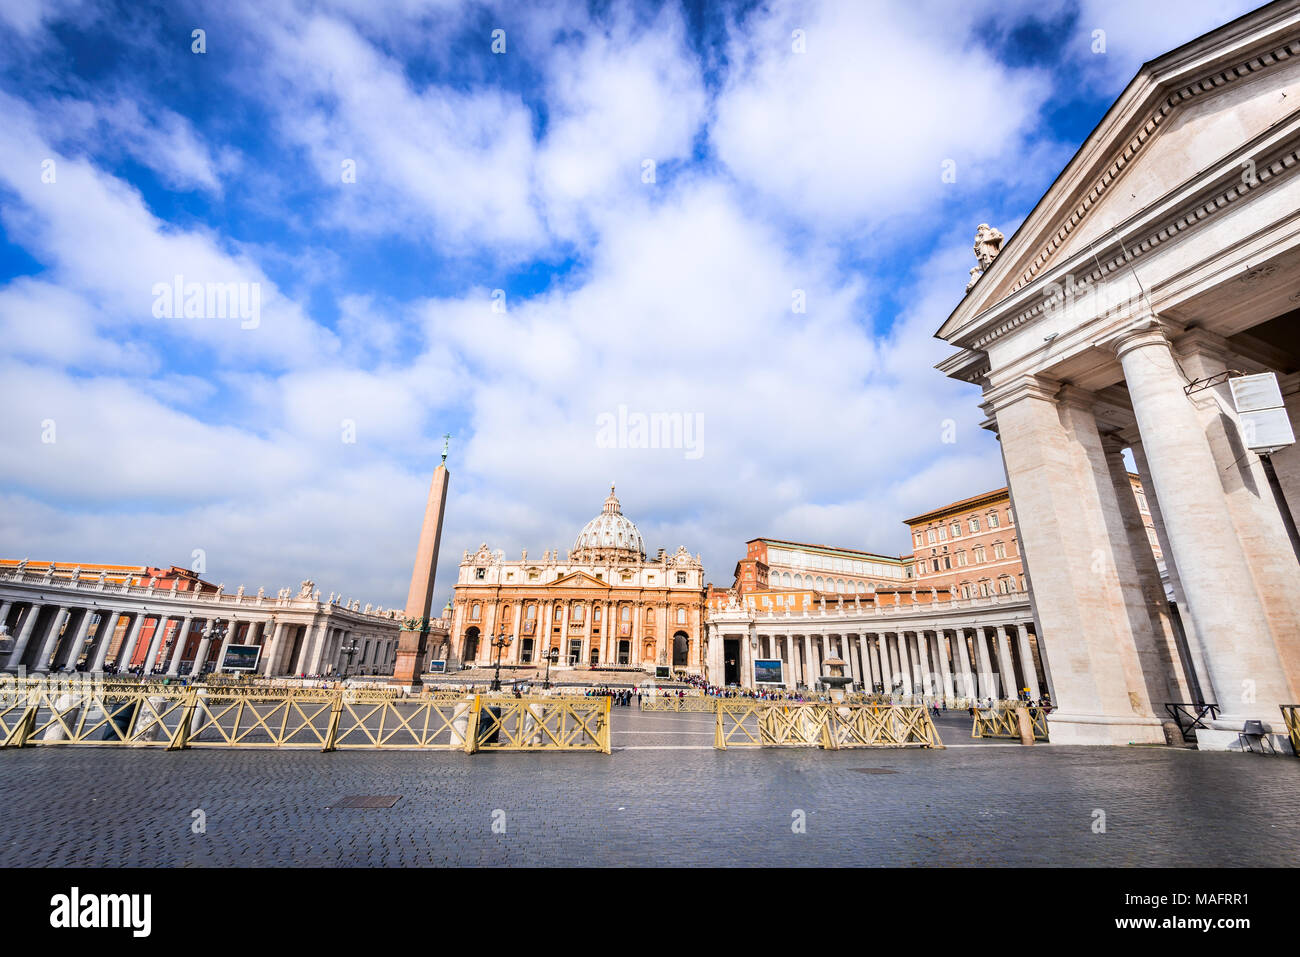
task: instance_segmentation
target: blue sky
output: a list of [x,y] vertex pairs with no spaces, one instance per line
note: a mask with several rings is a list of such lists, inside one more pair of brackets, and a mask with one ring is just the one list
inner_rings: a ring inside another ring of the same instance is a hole
[[[189,565],[201,554],[209,580],[272,590],[311,576],[322,589],[387,605],[402,603],[428,481],[445,431],[454,434],[438,603],[446,599],[461,552],[484,542],[509,554],[568,548],[613,481],[649,546],[702,552],[711,580],[726,585],[746,538],[765,535],[898,552],[908,549],[902,517],[1004,483],[995,439],[979,429],[978,393],[932,370],[949,349],[931,336],[963,294],[975,226],[988,221],[1010,235],[1143,61],[1249,10],[1252,3],[1073,0],[998,3],[489,4],[440,0],[138,4],[11,0],[0,9],[0,358],[8,410],[0,425],[0,552],[17,558]],[[618,408],[685,415],[703,423],[697,450],[602,447],[595,423]],[[246,283],[260,295],[258,320],[156,316],[157,283]],[[950,419],[958,441],[940,441]]]

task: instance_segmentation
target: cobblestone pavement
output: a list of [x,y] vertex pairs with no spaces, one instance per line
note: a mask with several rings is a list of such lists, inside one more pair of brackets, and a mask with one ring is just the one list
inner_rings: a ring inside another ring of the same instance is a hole
[[[640,713],[634,708],[614,710],[614,754],[496,754],[215,750],[169,753],[153,749],[31,748],[0,753],[0,866],[47,865],[239,866],[476,865],[1086,865],[1181,866],[1294,865],[1300,857],[1300,760],[1148,748],[1078,748],[972,741],[964,713],[939,722],[948,750],[713,750],[711,715]],[[392,809],[330,808],[346,795],[401,795]],[[191,832],[196,808],[206,814],[206,834]],[[504,812],[505,833],[493,832],[494,811]],[[1098,810],[1105,813],[1105,834],[1092,831]],[[801,811],[807,832],[793,831]]]

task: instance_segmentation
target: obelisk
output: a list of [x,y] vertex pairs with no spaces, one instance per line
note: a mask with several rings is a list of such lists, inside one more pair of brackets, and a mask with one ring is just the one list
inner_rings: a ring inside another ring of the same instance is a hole
[[449,474],[445,466],[450,435],[444,437],[442,461],[433,474],[406,603],[394,670],[394,681],[413,690],[419,690],[428,652],[429,618],[434,587]]

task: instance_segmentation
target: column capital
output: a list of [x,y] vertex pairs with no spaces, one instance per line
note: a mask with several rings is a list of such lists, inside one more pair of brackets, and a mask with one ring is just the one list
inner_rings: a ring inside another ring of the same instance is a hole
[[1101,444],[1103,451],[1106,455],[1122,455],[1123,450],[1132,444],[1118,431],[1100,432]]
[[1162,343],[1167,348],[1171,348],[1170,335],[1176,335],[1183,329],[1180,325],[1161,318],[1148,311],[1135,319],[1122,329],[1096,344],[1109,349],[1114,352],[1117,358],[1122,358],[1126,353],[1135,349]]
[[1052,402],[1061,388],[1061,382],[1047,377],[1032,375],[1024,375],[989,388],[984,394],[984,401],[980,406],[992,417],[1016,402],[1026,399],[1037,399]]
[[1056,393],[1054,398],[1059,404],[1080,409],[1086,411],[1092,411],[1096,406],[1098,399],[1096,393],[1079,387],[1070,383],[1062,385]]
[[1224,337],[1202,328],[1192,328],[1177,334],[1173,341],[1174,350],[1181,355],[1197,354],[1202,355],[1226,366],[1234,359],[1234,354],[1230,345]]

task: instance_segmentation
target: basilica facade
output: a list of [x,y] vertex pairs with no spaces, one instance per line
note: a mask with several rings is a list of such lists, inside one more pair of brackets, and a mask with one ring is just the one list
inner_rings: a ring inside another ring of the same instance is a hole
[[654,558],[647,558],[643,539],[635,524],[622,513],[613,485],[600,513],[581,529],[571,550],[561,559],[557,550],[544,552],[541,558],[530,558],[526,550],[518,560],[507,561],[503,553],[481,545],[476,552],[465,551],[454,592],[451,632],[447,643],[435,648],[452,668],[457,664],[487,666],[498,660],[507,665],[537,664],[554,650],[558,667],[643,669],[652,673],[656,666],[670,666],[674,672],[700,673],[705,590],[701,560],[682,546],[671,556],[661,547]]

